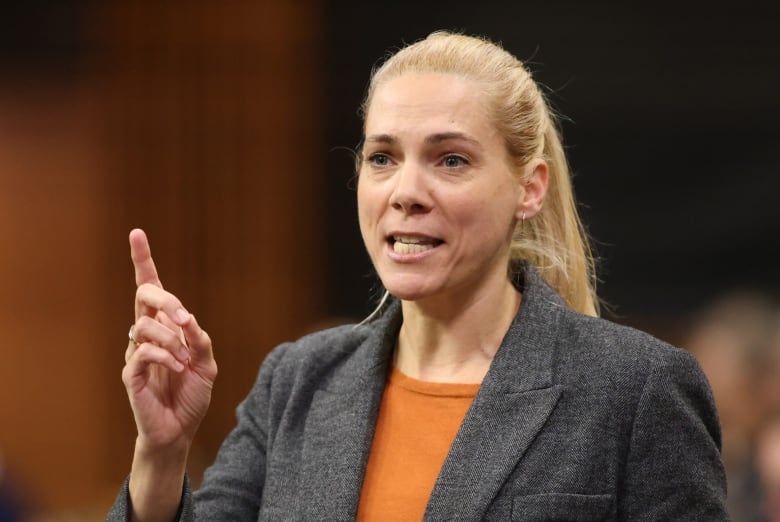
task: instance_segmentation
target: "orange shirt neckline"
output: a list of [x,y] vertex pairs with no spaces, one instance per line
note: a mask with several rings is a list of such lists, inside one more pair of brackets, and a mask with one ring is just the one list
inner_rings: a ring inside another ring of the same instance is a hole
[[472,383],[449,383],[426,381],[415,379],[401,372],[397,367],[392,367],[387,383],[399,386],[412,393],[440,397],[469,397],[473,399],[478,391],[480,384]]
[[422,519],[437,477],[459,428],[480,386],[473,383],[447,383],[423,381],[409,377],[394,366],[390,373],[380,406],[359,503],[357,520],[374,522],[416,520]]

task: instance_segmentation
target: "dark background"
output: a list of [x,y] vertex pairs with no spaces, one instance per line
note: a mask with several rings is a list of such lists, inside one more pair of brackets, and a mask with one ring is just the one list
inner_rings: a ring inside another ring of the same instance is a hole
[[188,462],[194,484],[234,421],[234,409],[255,380],[258,365],[273,346],[334,322],[364,317],[372,307],[373,276],[357,227],[351,148],[359,142],[361,123],[357,113],[372,65],[387,52],[439,29],[458,30],[495,39],[528,64],[560,114],[583,217],[600,257],[601,295],[613,306],[615,317],[677,344],[696,309],[735,286],[753,286],[780,297],[777,248],[780,229],[780,97],[780,2],[739,2],[723,8],[697,2],[461,2],[359,2],[307,0],[29,0],[0,6],[0,383],[0,496],[9,482],[45,520],[102,520],[129,468],[135,429],[120,376],[134,289],[126,236],[131,227],[141,226],[149,233],[156,262],[167,288],[177,294],[211,334],[221,371],[211,405]]
[[327,10],[327,78],[328,208],[329,303],[334,314],[364,315],[372,303],[366,298],[375,280],[360,241],[355,216],[355,199],[350,180],[352,157],[340,147],[357,145],[361,121],[357,113],[371,67],[388,52],[440,28],[487,36],[523,60],[547,89],[550,102],[564,118],[563,131],[584,221],[591,234],[600,262],[601,293],[621,321],[632,322],[645,318],[678,318],[735,286],[752,286],[776,293],[780,287],[777,250],[780,245],[780,173],[778,120],[780,116],[780,2],[734,2],[727,8],[687,2],[506,2],[340,2],[332,2]]
[[[678,317],[736,286],[752,286],[778,294],[780,279],[777,268],[780,230],[780,95],[780,2],[766,1],[737,2],[723,8],[704,2],[605,2],[415,1],[375,2],[335,0],[321,5],[322,40],[323,118],[312,126],[324,129],[325,150],[312,156],[326,159],[327,189],[323,197],[328,314],[360,318],[371,309],[376,280],[361,242],[357,226],[351,149],[359,142],[361,121],[357,113],[371,69],[382,56],[439,28],[486,36],[498,42],[525,62],[548,93],[549,100],[563,118],[563,131],[584,221],[591,234],[599,260],[600,294],[621,319],[635,317]],[[0,75],[56,76],[59,83],[77,75],[83,56],[96,46],[88,38],[86,15],[96,3],[86,1],[63,4],[49,0],[37,0],[6,8],[0,28]]]

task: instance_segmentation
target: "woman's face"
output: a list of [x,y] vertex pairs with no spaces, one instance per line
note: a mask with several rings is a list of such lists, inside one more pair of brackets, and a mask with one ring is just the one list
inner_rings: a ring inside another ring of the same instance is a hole
[[369,254],[386,290],[404,300],[488,295],[493,285],[506,285],[510,242],[513,228],[524,212],[524,189],[513,170],[503,139],[489,120],[486,101],[476,82],[454,75],[409,73],[387,81],[376,89],[367,112],[358,187],[358,207],[361,232]]

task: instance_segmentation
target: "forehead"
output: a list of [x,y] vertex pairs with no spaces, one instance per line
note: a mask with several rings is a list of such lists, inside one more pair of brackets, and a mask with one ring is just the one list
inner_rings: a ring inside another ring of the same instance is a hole
[[365,130],[367,136],[377,133],[397,135],[408,133],[417,133],[426,134],[444,132],[459,132],[468,134],[479,140],[489,140],[495,138],[496,132],[490,120],[486,96],[477,82],[454,74],[422,73],[407,73],[378,84],[366,113]]

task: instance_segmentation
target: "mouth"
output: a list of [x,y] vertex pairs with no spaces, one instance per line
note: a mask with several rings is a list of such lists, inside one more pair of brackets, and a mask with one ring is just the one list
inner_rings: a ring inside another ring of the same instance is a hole
[[392,235],[387,238],[388,243],[394,252],[402,255],[417,254],[425,252],[433,249],[444,243],[444,241],[434,238],[422,236]]

